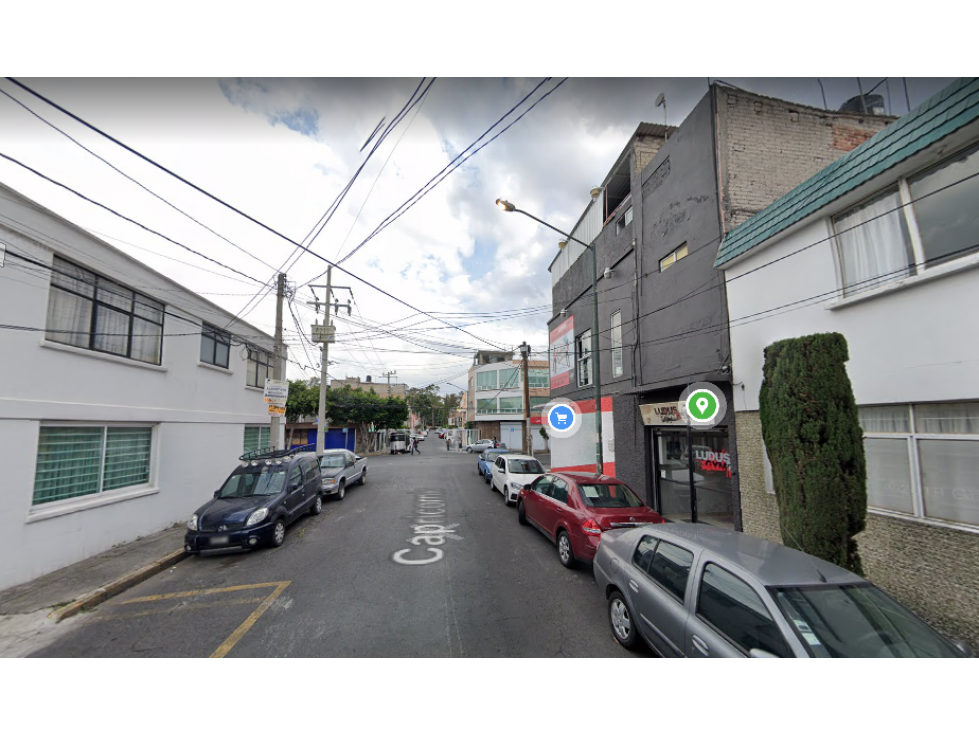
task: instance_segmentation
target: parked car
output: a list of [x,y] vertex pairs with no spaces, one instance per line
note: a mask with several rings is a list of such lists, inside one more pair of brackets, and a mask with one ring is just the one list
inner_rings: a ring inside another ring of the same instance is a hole
[[390,434],[389,440],[390,452],[392,455],[400,453],[405,453],[408,449],[408,434],[403,432],[394,432]]
[[480,453],[488,448],[495,448],[495,442],[491,439],[480,439],[477,441],[467,445],[466,450],[469,454],[475,452]]
[[609,529],[660,523],[665,522],[658,513],[647,507],[639,497],[624,483],[612,477],[596,474],[561,472],[549,472],[521,490],[517,499],[518,521],[522,524],[532,524],[557,546],[560,561],[567,568],[575,567],[577,561],[591,562],[599,545],[603,533]]
[[738,532],[701,525],[673,524],[604,533],[593,564],[593,575],[607,601],[609,620],[615,639],[626,648],[634,648],[640,639],[663,656],[712,657],[949,657],[972,656],[966,644],[948,640],[891,597],[861,577],[811,555]]
[[509,506],[516,503],[520,491],[546,472],[538,460],[529,455],[519,454],[509,454],[505,456],[498,456],[492,465],[490,475],[492,489],[500,491],[503,495],[505,504]]
[[322,477],[317,458],[306,446],[295,449],[245,454],[240,465],[232,472],[211,500],[200,507],[188,522],[185,537],[185,551],[196,554],[202,551],[235,548],[248,549],[263,545],[281,546],[285,539],[287,526],[307,512],[317,516],[322,510]]
[[333,495],[338,500],[343,500],[347,486],[362,485],[366,482],[367,474],[367,459],[343,449],[331,449],[325,451],[320,460],[320,467],[322,474],[322,491],[324,495]]
[[499,455],[509,453],[509,449],[503,448],[501,449],[489,448],[483,451],[479,456],[477,462],[477,472],[488,484],[490,481],[490,474],[492,466],[496,459]]

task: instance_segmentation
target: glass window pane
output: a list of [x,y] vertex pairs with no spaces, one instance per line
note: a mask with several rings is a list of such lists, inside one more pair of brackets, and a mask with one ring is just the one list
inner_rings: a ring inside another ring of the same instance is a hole
[[89,349],[91,336],[91,322],[93,302],[81,296],[54,288],[51,288],[49,296],[46,338],[52,341],[77,347]]
[[668,542],[661,541],[649,567],[649,575],[680,601],[684,601],[687,582],[693,559],[693,554]]
[[960,402],[962,403],[922,404],[914,406],[916,428],[918,433],[972,434],[979,435],[979,403],[973,402]]
[[477,390],[492,389],[497,389],[498,387],[496,370],[489,371],[479,372],[476,374]]
[[164,308],[163,304],[147,298],[139,294],[136,294],[134,312],[141,317],[156,323],[163,323]]
[[215,342],[210,332],[206,330],[202,332],[200,348],[200,361],[209,364],[214,364],[214,354]]
[[160,364],[161,360],[162,336],[162,326],[158,324],[138,318],[133,318],[132,352],[131,357],[136,360],[152,364]]
[[979,441],[945,440],[922,439],[917,442],[920,456],[925,513],[927,517],[979,526]]
[[95,333],[93,344],[95,349],[127,357],[128,352],[130,321],[130,316],[97,304],[96,311]]
[[105,279],[100,277],[98,280],[98,288],[96,296],[97,300],[128,312],[133,311],[133,302],[134,292]]
[[528,371],[529,383],[529,387],[534,388],[545,388],[549,387],[549,373],[548,369],[540,368],[529,368]]
[[703,574],[697,606],[698,615],[717,629],[747,654],[753,648],[763,649],[781,657],[792,657],[788,646],[758,595],[745,583],[733,575],[713,564],[708,564]]
[[53,263],[53,267],[51,275],[51,283],[62,288],[72,291],[90,298],[94,296],[94,287],[97,277],[92,273],[55,256]]
[[538,397],[530,396],[530,405],[531,409],[547,404],[551,400],[547,397]]
[[874,287],[889,280],[906,276],[914,261],[905,218],[901,209],[898,191],[895,189],[865,203],[834,219],[837,245],[841,260],[845,290],[847,294]]
[[686,243],[676,250],[675,257],[675,261],[686,257],[688,253],[688,249]]
[[102,453],[104,429],[97,427],[74,428],[70,427],[42,427],[40,431],[33,498],[33,505],[91,494],[98,493]]
[[216,344],[214,360],[214,364],[225,368],[229,368],[229,362],[230,348],[228,344],[222,341],[218,341]]
[[477,399],[477,413],[497,413],[497,403],[495,398]]
[[521,397],[501,397],[499,400],[499,408],[501,413],[517,413],[522,414],[523,410],[523,402]]
[[520,386],[520,371],[516,368],[507,368],[499,370],[499,388],[515,388]]
[[654,538],[647,536],[642,538],[636,549],[633,558],[633,562],[638,566],[644,570],[648,570],[651,561],[658,541]]
[[630,224],[633,220],[633,210],[630,206],[625,213],[624,222],[626,225]]
[[862,429],[868,433],[911,433],[908,405],[895,405],[893,406],[862,406],[858,408],[859,420]]
[[928,266],[974,251],[979,243],[979,207],[975,206],[979,198],[979,177],[964,180],[979,173],[979,149],[974,148],[950,159],[939,166],[910,181],[910,188],[916,218],[926,261]]
[[246,426],[244,429],[244,433],[243,452],[257,451],[259,447],[259,427],[253,426]]
[[914,508],[912,499],[911,472],[907,439],[887,439],[865,438],[864,443],[866,457],[868,506],[913,514]]
[[108,428],[103,485],[103,490],[108,490],[148,483],[149,473],[152,429],[147,427],[144,428]]

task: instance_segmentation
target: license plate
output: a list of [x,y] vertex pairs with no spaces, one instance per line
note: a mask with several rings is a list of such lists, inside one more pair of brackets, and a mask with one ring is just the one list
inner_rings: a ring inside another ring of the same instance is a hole
[[209,539],[209,545],[214,546],[226,545],[229,541],[229,536],[214,536]]

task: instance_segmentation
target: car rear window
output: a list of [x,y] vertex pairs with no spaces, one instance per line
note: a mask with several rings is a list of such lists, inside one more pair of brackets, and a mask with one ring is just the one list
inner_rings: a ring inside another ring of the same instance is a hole
[[616,483],[608,484],[579,484],[579,495],[586,506],[598,508],[616,508],[641,507],[645,504],[631,489],[624,484]]
[[508,463],[509,472],[515,474],[544,474],[543,466],[536,460],[511,459]]

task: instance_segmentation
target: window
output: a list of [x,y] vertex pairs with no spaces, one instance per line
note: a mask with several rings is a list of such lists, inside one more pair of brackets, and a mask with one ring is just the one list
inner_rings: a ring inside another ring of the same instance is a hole
[[516,388],[520,386],[520,371],[516,368],[507,368],[499,370],[499,388]]
[[637,547],[633,557],[633,563],[638,567],[646,571],[652,559],[658,540],[648,536],[644,536]]
[[540,406],[545,405],[550,402],[550,398],[546,397],[540,397],[530,396],[530,407],[532,411],[535,408]]
[[872,508],[905,514],[909,516],[979,526],[979,424],[979,402],[960,402],[910,405],[868,406],[859,408],[860,422],[863,429],[867,469],[868,505]]
[[244,429],[244,436],[243,453],[262,450],[271,446],[270,426],[246,426]]
[[684,601],[687,582],[692,565],[693,553],[662,540],[649,561],[649,565],[643,568],[651,578],[682,603]]
[[843,274],[844,292],[848,294],[877,286],[889,279],[905,277],[915,265],[911,242],[904,214],[901,209],[899,191],[895,188],[847,212],[833,221]]
[[611,343],[612,377],[620,377],[623,373],[623,359],[622,346],[621,323],[621,310],[611,315],[611,328],[610,333]]
[[272,379],[274,372],[273,364],[274,360],[273,355],[265,350],[249,347],[248,352],[247,380],[246,384],[253,387],[265,388],[266,379]]
[[622,217],[619,218],[616,223],[616,234],[620,233],[633,221],[633,211],[631,205],[625,212]]
[[677,261],[686,257],[688,253],[687,243],[685,243],[662,259],[660,261],[660,272],[664,271],[671,266]]
[[559,479],[554,479],[548,496],[550,496],[559,502],[566,504],[568,503],[568,487],[567,483]]
[[958,153],[935,166],[911,178],[899,180],[897,185],[833,219],[836,243],[840,258],[844,291],[847,295],[915,274],[922,270],[979,250],[979,210],[974,205],[979,197],[979,178],[968,178],[979,173],[979,146]]
[[528,380],[530,388],[549,388],[549,370],[545,368],[528,368]]
[[497,413],[497,402],[496,398],[481,398],[476,400],[477,406],[477,414]]
[[229,368],[230,334],[205,323],[202,327],[202,334],[200,352],[200,362],[225,368]]
[[779,629],[757,594],[742,580],[714,564],[708,564],[703,573],[697,605],[697,615],[726,637],[746,654],[752,649],[758,648],[781,657],[793,657]]
[[577,364],[578,386],[587,386],[592,384],[590,366],[591,368],[591,331],[587,330],[575,338],[575,347]]
[[56,256],[51,273],[51,286],[47,317],[46,338],[51,341],[91,350],[112,354],[151,364],[161,364],[164,305]]
[[523,414],[523,404],[522,397],[499,397],[499,412],[504,413]]
[[497,377],[497,371],[495,370],[479,372],[476,375],[476,390],[496,389],[498,388]]
[[33,500],[34,505],[105,492],[126,487],[148,484],[149,479],[152,433],[152,427],[91,426],[87,427],[40,427]]

